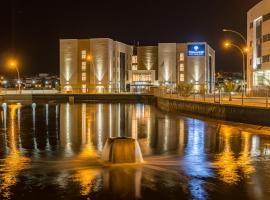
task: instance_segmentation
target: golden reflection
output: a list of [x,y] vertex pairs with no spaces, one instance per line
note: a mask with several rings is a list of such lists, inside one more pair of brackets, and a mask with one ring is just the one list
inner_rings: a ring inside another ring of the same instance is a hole
[[72,178],[75,181],[80,183],[80,194],[82,195],[86,195],[90,194],[92,186],[94,185],[93,183],[96,177],[100,174],[100,170],[98,169],[82,169],[77,171]]
[[10,187],[16,184],[16,178],[22,170],[24,170],[30,167],[29,163],[30,159],[22,155],[17,146],[17,137],[15,129],[16,129],[16,125],[15,120],[16,110],[20,108],[21,105],[17,104],[14,104],[9,106],[10,110],[10,118],[11,122],[10,124],[8,136],[9,140],[8,145],[9,149],[9,153],[1,165],[0,172],[0,178],[1,182],[0,187],[3,197],[8,199],[10,197],[11,193],[9,190]]
[[255,172],[255,169],[251,162],[250,151],[249,153],[250,145],[250,134],[246,132],[242,132],[243,144],[243,149],[240,154],[241,155],[238,159],[238,165],[241,169],[245,175],[251,174],[251,173]]
[[240,179],[239,173],[237,172],[241,171],[246,175],[250,174],[254,172],[255,172],[255,168],[252,166],[251,161],[249,150],[250,146],[250,137],[249,133],[244,132],[240,135],[243,139],[243,141],[242,150],[240,154],[240,157],[236,158],[231,148],[231,140],[233,132],[236,130],[226,125],[222,125],[220,131],[220,133],[224,139],[224,149],[222,153],[218,156],[217,161],[213,165],[217,167],[218,173],[218,174],[221,180],[229,184],[233,184],[237,183]]

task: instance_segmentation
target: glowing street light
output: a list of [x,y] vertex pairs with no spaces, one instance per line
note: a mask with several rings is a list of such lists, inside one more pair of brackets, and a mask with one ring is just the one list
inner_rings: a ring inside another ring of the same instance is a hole
[[245,44],[246,45],[247,45],[247,41],[245,37],[243,36],[244,35],[239,32],[234,30],[226,29],[221,30],[224,32],[230,32],[235,34],[239,36],[240,38],[241,36],[241,38]]
[[19,94],[21,94],[21,86],[20,75],[18,67],[18,61],[14,59],[11,59],[9,62],[9,64],[10,68],[15,69],[17,72],[18,80]]
[[233,47],[237,49],[241,52],[243,61],[243,87],[242,85],[244,93],[245,93],[246,89],[246,83],[245,76],[246,72],[245,65],[245,53],[249,52],[248,51],[248,48],[244,47],[245,48],[242,48],[239,46],[235,44],[230,42],[231,41],[225,41],[224,43],[224,47],[227,48]]

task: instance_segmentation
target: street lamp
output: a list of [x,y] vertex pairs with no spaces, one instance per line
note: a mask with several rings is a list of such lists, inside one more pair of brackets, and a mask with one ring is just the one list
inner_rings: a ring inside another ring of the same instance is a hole
[[[245,48],[242,49],[240,48],[242,51],[243,49],[246,54],[248,52],[247,41],[247,40],[243,34],[237,31],[229,29],[224,29],[221,31],[225,32],[229,32],[235,34],[241,38],[244,43]],[[246,78],[246,76],[243,72],[243,77],[244,75],[243,80],[247,79]],[[246,71],[246,65],[244,66],[245,70],[242,71]],[[244,84],[246,85],[245,81]]]
[[249,52],[248,51],[248,48],[244,47],[245,48],[242,48],[239,46],[235,44],[228,41],[227,40],[224,44],[225,49],[226,48],[233,47],[237,49],[241,52],[243,61],[242,60],[243,64],[242,62],[243,66],[243,83],[242,87],[245,94],[246,90],[246,81],[245,79],[246,75],[245,77],[246,72],[245,65],[245,53]]
[[13,59],[9,61],[9,66],[17,71],[18,81],[19,90],[19,94],[21,94],[21,84],[20,75],[18,67],[18,62],[14,59]]
[[245,37],[243,36],[244,35],[239,32],[234,30],[226,29],[221,30],[224,32],[230,32],[235,34],[241,37],[241,38],[244,42],[246,46],[247,45],[247,41]]

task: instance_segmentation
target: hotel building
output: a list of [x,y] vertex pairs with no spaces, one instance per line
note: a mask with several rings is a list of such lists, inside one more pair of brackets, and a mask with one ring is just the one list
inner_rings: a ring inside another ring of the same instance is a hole
[[105,38],[97,39],[68,39],[60,40],[60,79],[63,91],[68,92],[74,92],[77,90],[84,93],[91,92],[102,92],[141,91],[152,86],[167,85],[174,86],[180,83],[193,83],[195,88],[201,84],[207,84],[208,92],[212,92],[215,82],[215,52],[208,44],[203,42],[193,43],[160,43],[155,46],[143,46],[135,47]]
[[60,40],[60,79],[62,90],[67,91],[88,93],[86,92],[117,92],[125,90],[125,77],[127,77],[127,70],[131,68],[131,62],[133,51],[133,47],[107,38],[98,38],[94,39],[64,39]]
[[247,53],[247,86],[250,90],[267,84],[266,78],[270,80],[270,0],[263,0],[252,8],[252,9],[248,11],[247,16],[247,44],[251,50]]

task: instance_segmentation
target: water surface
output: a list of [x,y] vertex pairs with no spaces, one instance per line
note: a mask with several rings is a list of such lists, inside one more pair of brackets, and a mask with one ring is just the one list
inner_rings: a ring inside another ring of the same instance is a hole
[[[270,135],[260,134],[254,129],[244,129],[234,124],[230,124],[218,121],[208,121],[176,115],[166,114],[149,105],[139,104],[39,104],[34,103],[23,105],[19,104],[3,103],[0,109],[0,199],[89,199],[93,200],[106,199],[148,199],[232,199],[270,199]],[[104,166],[99,159],[107,137],[125,136],[137,138],[145,161],[143,165]]]

